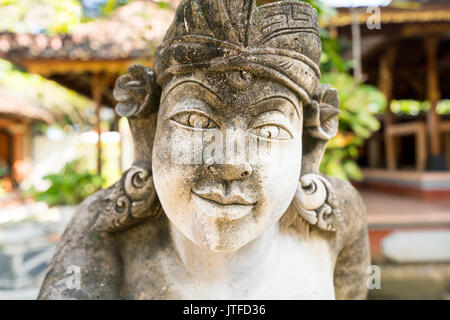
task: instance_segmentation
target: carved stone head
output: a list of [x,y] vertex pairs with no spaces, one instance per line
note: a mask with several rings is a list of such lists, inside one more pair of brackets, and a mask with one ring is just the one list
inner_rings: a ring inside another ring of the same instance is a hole
[[[137,219],[145,215],[150,203],[159,201],[170,222],[185,236],[198,245],[217,251],[226,251],[238,249],[256,238],[270,226],[276,224],[291,209],[306,222],[331,232],[334,228],[335,205],[329,185],[318,174],[318,169],[327,141],[337,133],[338,101],[336,91],[321,85],[319,65],[321,50],[316,11],[304,2],[280,2],[256,7],[255,1],[237,0],[183,0],[177,10],[175,19],[166,36],[156,53],[153,71],[143,66],[131,66],[128,74],[118,79],[115,92],[118,113],[129,118],[135,145],[135,162],[131,179],[124,178],[124,188],[128,196],[127,210]],[[138,182],[153,177],[153,183]],[[144,185],[145,192],[136,191]]]

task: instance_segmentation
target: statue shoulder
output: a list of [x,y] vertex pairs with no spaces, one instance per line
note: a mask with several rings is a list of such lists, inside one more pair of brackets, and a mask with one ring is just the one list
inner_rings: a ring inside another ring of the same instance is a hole
[[[324,176],[333,188],[337,198],[340,204],[339,205],[344,215],[349,215],[351,211],[353,217],[359,216],[361,217],[365,217],[366,211],[364,203],[359,192],[349,181],[329,176]],[[344,211],[348,213],[344,214]]]
[[366,212],[366,207],[360,194],[356,188],[348,181],[340,179],[334,177],[326,176],[327,181],[330,183],[335,193],[338,203],[339,210],[342,216],[345,226],[345,237],[350,239],[367,229]]
[[318,230],[327,234],[331,238],[344,240],[339,242],[345,242],[345,239],[355,230],[359,230],[366,227],[365,212],[365,206],[358,192],[349,182],[331,177],[327,177],[316,173],[310,173],[301,176],[292,204],[286,212],[281,221],[281,226],[287,228],[293,225],[302,234],[309,234],[309,230]]
[[338,236],[334,245],[336,256],[334,275],[335,295],[337,299],[365,299],[367,295],[367,288],[366,284],[367,276],[367,269],[370,264],[370,251],[368,233],[368,229],[366,219],[366,209],[363,201],[359,193],[350,182],[331,177],[327,177],[334,190],[339,201],[339,207],[345,226],[344,232]]
[[135,225],[150,217],[154,217],[160,214],[161,208],[156,193],[152,177],[151,169],[145,166],[134,165],[123,174],[120,180],[102,193],[98,193],[97,198],[91,206],[98,206],[99,210],[93,210],[97,212],[95,219],[92,224],[92,229],[98,232],[111,232],[122,231]]
[[57,247],[37,299],[115,299],[120,297],[122,259],[119,246],[121,232],[134,226],[150,217],[160,213],[161,209],[155,193],[150,171],[144,167],[134,166],[123,174],[122,178],[108,189],[100,190],[83,201],[78,207],[67,227]]
[[97,233],[92,227],[101,211],[107,191],[101,190],[83,201],[79,206],[64,232],[58,244],[37,299],[116,299],[120,286],[120,260],[114,236],[106,233]]

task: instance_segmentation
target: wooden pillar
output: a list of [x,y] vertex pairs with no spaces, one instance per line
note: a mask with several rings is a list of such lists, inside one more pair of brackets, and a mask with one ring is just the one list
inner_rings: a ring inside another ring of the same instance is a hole
[[339,35],[337,26],[333,24],[330,24],[329,29],[329,36],[332,38],[338,38]]
[[380,152],[380,140],[378,136],[379,135],[373,135],[367,142],[368,163],[369,168],[379,168],[380,166],[381,161]]
[[423,123],[419,123],[422,125],[417,128],[415,135],[416,161],[416,170],[419,171],[424,171],[426,168],[427,153],[426,134],[426,127]]
[[450,133],[446,133],[445,136],[445,153],[447,161],[447,165],[450,169]]
[[430,102],[430,109],[427,115],[427,121],[428,133],[430,138],[431,152],[431,156],[441,155],[441,145],[439,127],[439,117],[436,110],[438,102],[441,98],[441,95],[439,83],[439,74],[437,64],[437,59],[439,44],[440,40],[438,36],[430,36],[425,39],[425,45],[427,56],[427,97]]
[[361,33],[359,21],[359,13],[357,8],[350,8],[350,12],[352,19],[352,24],[351,28],[352,32],[352,51],[354,66],[354,75],[355,79],[359,82],[363,81],[362,61],[361,44]]
[[396,49],[397,48],[393,47],[388,49],[384,55],[380,58],[379,67],[379,73],[378,86],[381,92],[385,95],[387,103],[386,110],[384,116],[384,137],[385,141],[386,163],[388,170],[395,170],[397,166],[396,163],[396,157],[394,136],[390,135],[390,129],[393,123],[393,115],[390,106],[392,100],[393,90],[393,74],[392,70],[394,65],[396,54]]
[[91,86],[92,96],[95,106],[95,110],[96,120],[95,128],[98,135],[97,148],[97,173],[101,176],[102,168],[102,159],[101,130],[101,121],[100,112],[102,104],[102,94],[107,84],[106,78],[103,74],[99,73],[95,73],[92,82]]
[[29,173],[25,165],[24,160],[24,136],[26,135],[28,127],[22,124],[13,124],[8,129],[11,134],[12,139],[11,170],[11,178],[16,182],[21,183],[28,173]]
[[17,133],[13,134],[13,161],[11,171],[11,175],[13,179],[17,182],[21,182],[23,177],[22,177],[20,168],[23,160],[23,135],[20,133]]

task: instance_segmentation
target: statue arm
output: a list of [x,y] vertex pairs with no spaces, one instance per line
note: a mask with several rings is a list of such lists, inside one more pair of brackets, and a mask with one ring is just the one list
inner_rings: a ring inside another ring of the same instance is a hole
[[122,260],[116,240],[116,233],[131,227],[159,212],[159,205],[153,183],[151,168],[151,154],[161,89],[156,85],[154,72],[145,66],[131,65],[127,73],[118,78],[114,91],[114,97],[119,103],[116,108],[119,115],[127,117],[135,142],[135,160],[133,166],[123,174],[120,180],[108,189],[100,191],[85,200],[80,206],[65,231],[53,257],[50,267],[39,294],[38,299],[113,299],[120,298],[122,271]]
[[368,242],[367,228],[359,230],[359,235],[352,241],[344,246],[338,257],[334,273],[335,292],[336,298],[340,300],[355,299],[365,299],[367,296],[367,269],[370,264],[370,254]]
[[331,179],[341,204],[341,211],[345,221],[346,227],[345,231],[340,235],[343,244],[342,248],[338,253],[334,273],[335,294],[337,299],[365,299],[367,295],[367,269],[370,264],[370,252],[366,219],[366,211],[365,206],[359,194],[350,183],[336,179]]
[[37,299],[119,299],[121,272],[121,260],[115,242],[114,235],[104,232],[100,233],[91,228],[102,209],[104,196],[106,190],[102,190],[87,199],[80,205],[66,229],[58,245]]

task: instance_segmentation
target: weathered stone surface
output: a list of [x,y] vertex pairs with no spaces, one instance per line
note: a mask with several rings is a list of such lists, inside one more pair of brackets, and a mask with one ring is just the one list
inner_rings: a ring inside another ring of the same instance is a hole
[[142,66],[131,66],[128,73],[117,80],[115,92],[118,114],[128,117],[135,145],[135,163],[115,185],[92,196],[81,205],[62,238],[39,296],[43,299],[323,299],[365,298],[367,291],[366,280],[369,257],[364,205],[358,194],[349,183],[320,175],[318,168],[328,140],[337,133],[338,101],[336,91],[320,84],[319,64],[321,49],[316,13],[310,6],[300,2],[282,2],[256,7],[254,1],[222,0],[186,0],[181,2],[174,21],[155,56],[154,71]]

